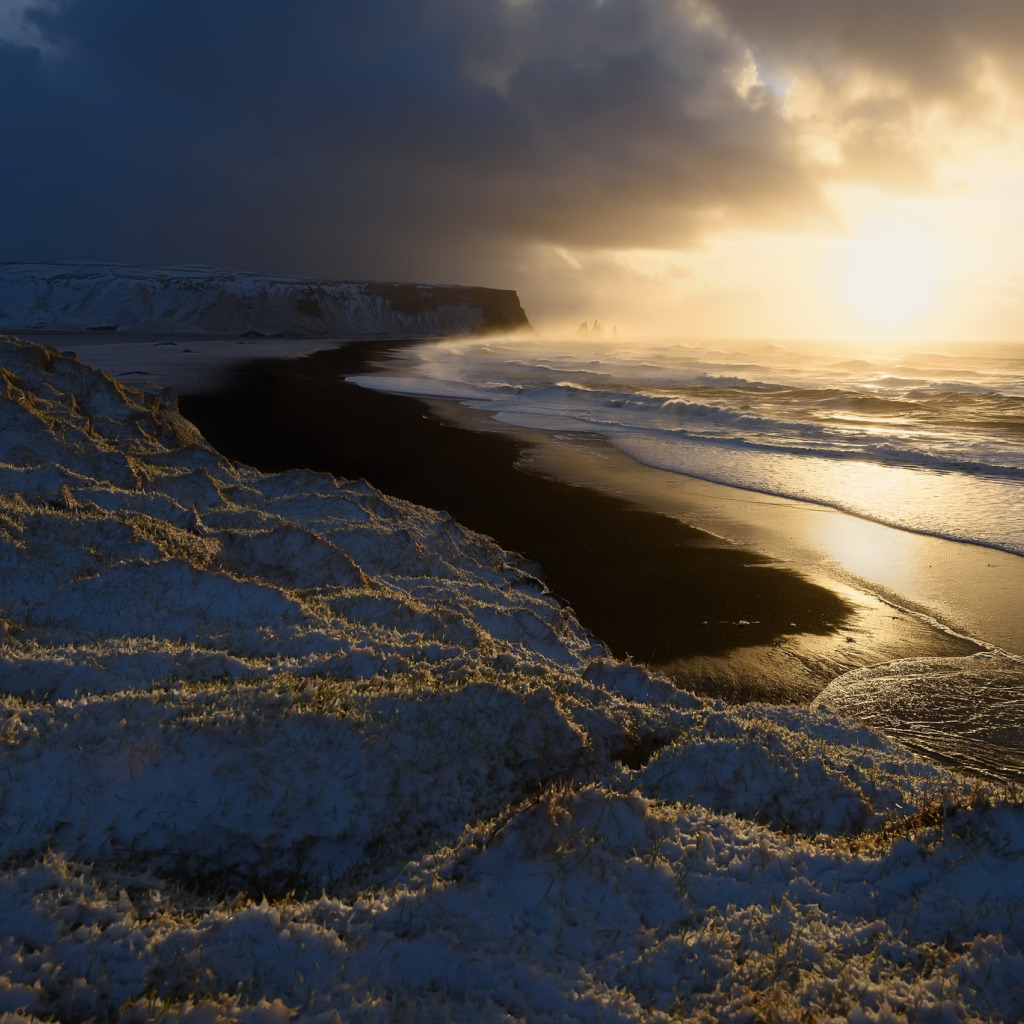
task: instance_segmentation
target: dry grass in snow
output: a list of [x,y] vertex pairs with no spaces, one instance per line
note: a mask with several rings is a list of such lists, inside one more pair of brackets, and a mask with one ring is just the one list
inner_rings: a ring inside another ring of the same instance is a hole
[[634,666],[620,663],[511,555],[440,514],[385,497],[366,485],[309,473],[262,475],[217,456],[165,398],[142,395],[37,345],[0,341],[0,857],[0,1010],[13,1021],[76,1020],[884,1021],[1011,1021],[1024,1017],[1024,814],[1019,793],[970,783],[919,760],[865,728],[818,710],[750,706],[731,710],[699,700]]

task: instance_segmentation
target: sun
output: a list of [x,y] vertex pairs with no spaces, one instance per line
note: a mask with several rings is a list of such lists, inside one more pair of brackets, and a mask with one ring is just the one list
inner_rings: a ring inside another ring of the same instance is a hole
[[944,248],[938,237],[919,227],[895,219],[874,224],[862,234],[841,242],[836,267],[837,284],[839,295],[847,311],[854,320],[883,326],[902,325],[928,314],[941,296],[945,274]]

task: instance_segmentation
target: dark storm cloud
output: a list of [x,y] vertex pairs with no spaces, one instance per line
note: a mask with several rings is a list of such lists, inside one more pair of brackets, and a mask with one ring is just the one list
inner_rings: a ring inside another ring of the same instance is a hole
[[854,67],[868,68],[908,85],[916,100],[943,99],[960,107],[976,100],[978,61],[985,59],[1000,61],[1015,78],[1024,71],[1019,62],[1024,53],[1024,5],[1010,0],[832,0],[771,0],[715,0],[716,6],[735,30],[752,41],[761,54],[772,54],[794,67],[816,66],[827,80],[839,81]]
[[[750,47],[781,68],[841,51],[851,60],[896,65],[905,46],[915,83],[952,90],[957,34],[941,35],[921,8],[959,5],[721,1],[722,20],[707,3],[652,0],[278,0],[57,0],[23,6],[26,32],[0,46],[2,162],[0,166],[0,252],[4,258],[101,258],[153,263],[199,260],[259,269],[333,275],[503,280],[505,262],[536,241],[571,246],[678,246],[719,225],[809,221],[826,217],[813,172],[802,164],[790,125],[769,89],[737,89]],[[847,141],[850,161],[874,162],[892,148],[871,130]],[[852,18],[855,9],[876,8],[883,40]],[[912,38],[912,23],[892,11],[915,6],[929,39]],[[992,14],[990,36],[1005,29]]]
[[[782,76],[813,73],[825,92],[827,115],[843,137],[842,158],[836,170],[839,176],[916,189],[929,183],[932,148],[942,147],[942,138],[918,138],[922,117],[939,109],[948,119],[947,123],[1005,133],[1000,91],[1018,97],[1024,84],[1024,4],[1002,0],[850,0],[771,0],[714,0],[731,33],[748,40],[762,70]],[[874,91],[865,82],[865,76],[874,81]],[[858,89],[847,88],[855,79]]]
[[749,103],[731,84],[745,60],[742,46],[664,0],[465,0],[385,0],[338,2],[70,0],[25,9],[36,46],[3,43],[0,55],[5,101],[0,117],[4,144],[2,252],[8,258],[97,257],[144,261],[198,260],[312,273],[421,276],[470,271],[517,245],[539,241],[568,245],[676,245],[704,224],[737,215],[766,219],[816,210],[815,191],[793,155],[787,128],[771,102]]

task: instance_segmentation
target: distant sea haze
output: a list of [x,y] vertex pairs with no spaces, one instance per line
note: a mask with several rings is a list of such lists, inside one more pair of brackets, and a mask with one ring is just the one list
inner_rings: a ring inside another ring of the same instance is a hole
[[755,491],[823,504],[893,526],[1024,555],[1024,349],[976,344],[867,350],[823,345],[750,344],[742,348],[671,342],[643,344],[588,339],[559,342],[522,340],[450,341],[404,349],[401,362],[385,376],[359,378],[361,384],[400,393],[456,399],[513,426],[599,434],[635,461],[672,472]]

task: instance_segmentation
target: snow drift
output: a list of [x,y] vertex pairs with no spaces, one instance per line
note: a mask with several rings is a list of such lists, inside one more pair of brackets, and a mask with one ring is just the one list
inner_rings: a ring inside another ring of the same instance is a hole
[[514,556],[441,514],[386,497],[365,484],[304,472],[264,475],[220,458],[165,397],[141,394],[42,346],[0,339],[0,768],[0,1009],[16,1020],[654,1020],[1018,1020],[1024,1012],[1024,813],[1017,795],[964,781],[825,711],[707,704],[634,666],[617,662]]
[[516,330],[530,327],[514,291],[474,287],[372,282],[344,282],[257,274],[205,266],[180,266],[158,269],[94,263],[57,264],[0,262],[0,327],[75,331],[89,329],[190,334],[212,333],[277,335],[301,337],[426,337]]

